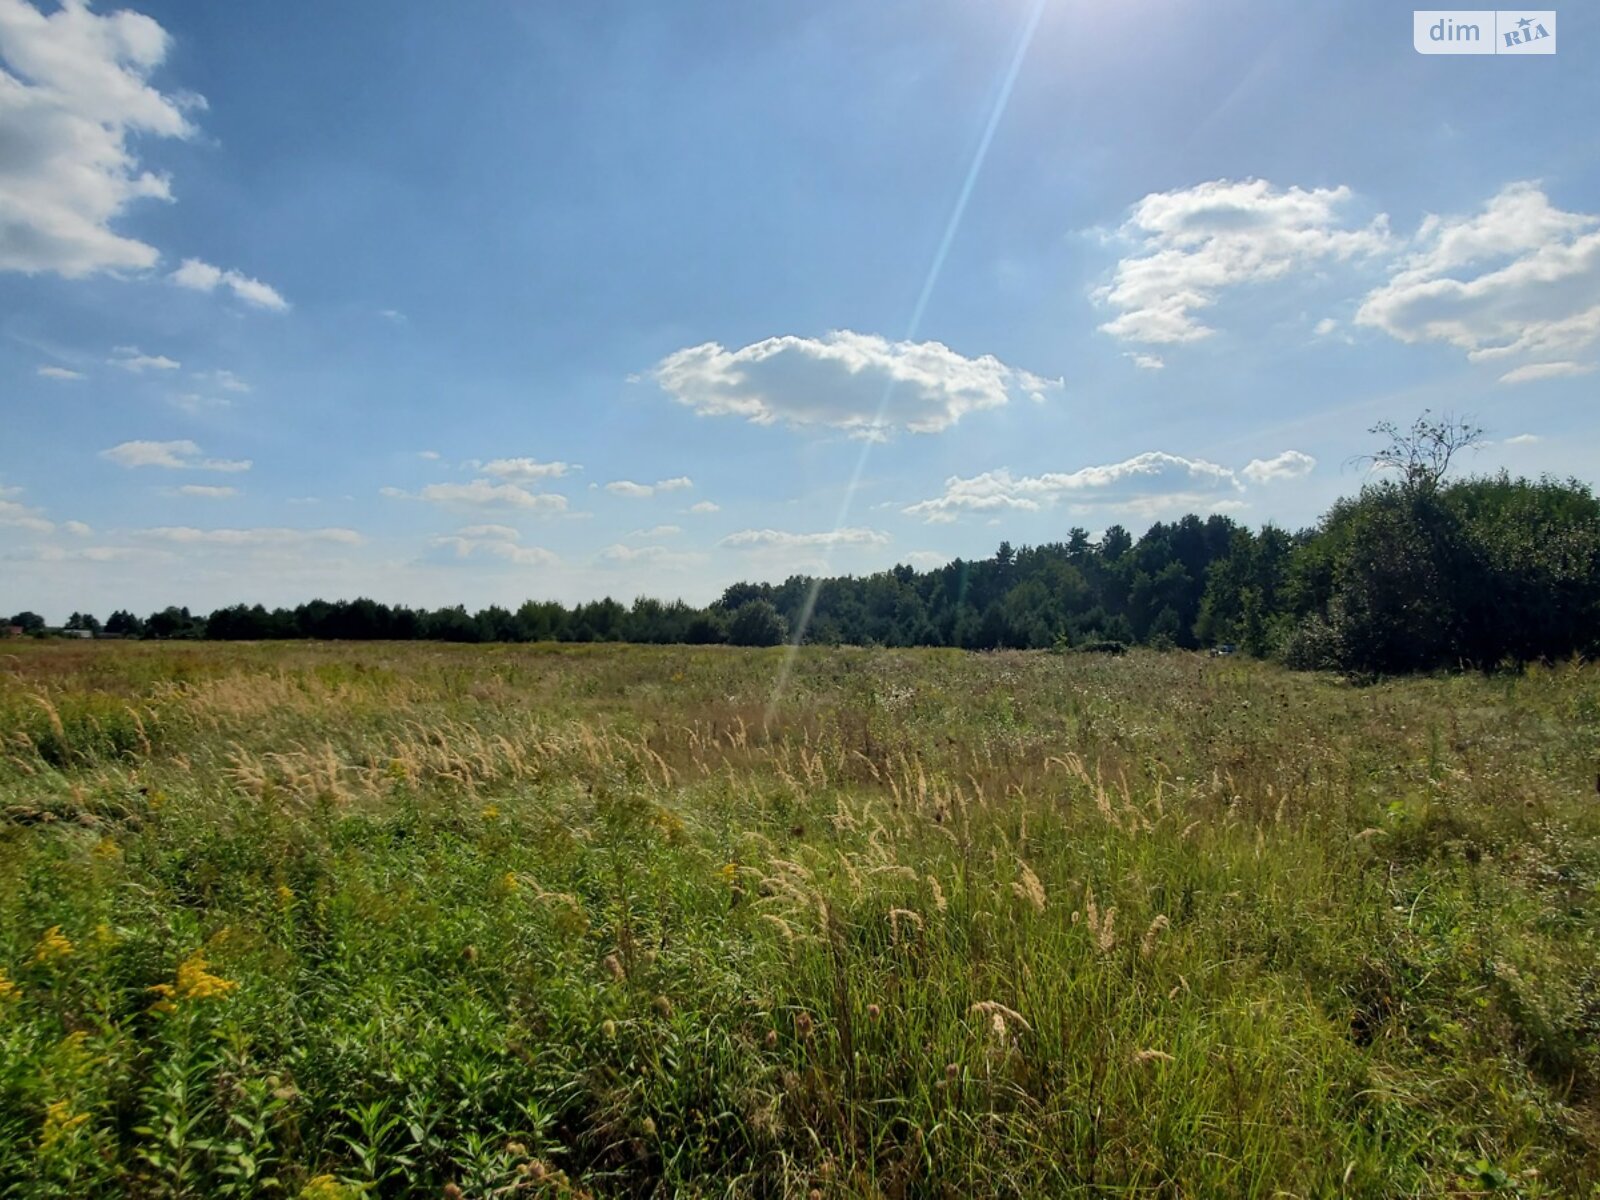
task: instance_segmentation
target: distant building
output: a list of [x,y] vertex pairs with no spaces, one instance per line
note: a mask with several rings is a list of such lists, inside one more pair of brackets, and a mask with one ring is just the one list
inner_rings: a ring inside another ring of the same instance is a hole
[[54,632],[59,636],[70,638],[88,639],[93,638],[94,634],[90,630],[84,629],[62,629]]
[[24,631],[22,627],[17,625],[7,625],[0,628],[0,635],[7,638],[20,637],[24,636]]

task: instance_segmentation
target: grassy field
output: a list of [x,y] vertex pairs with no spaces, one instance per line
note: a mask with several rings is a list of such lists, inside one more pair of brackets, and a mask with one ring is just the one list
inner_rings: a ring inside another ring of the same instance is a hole
[[1600,668],[1580,667],[1358,687],[1253,662],[1139,653],[1127,657],[808,649],[769,713],[783,652],[712,648],[8,643],[0,657],[0,1194],[24,1196],[690,1195],[705,1196],[1591,1196],[1600,1194]]

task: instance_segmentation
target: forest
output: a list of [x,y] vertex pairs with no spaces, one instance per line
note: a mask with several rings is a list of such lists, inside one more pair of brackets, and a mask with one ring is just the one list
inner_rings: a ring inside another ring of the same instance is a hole
[[[1576,480],[1510,478],[1506,473],[1446,479],[1452,459],[1482,432],[1466,423],[1422,416],[1407,429],[1377,425],[1390,442],[1369,460],[1378,469],[1358,494],[1340,500],[1312,528],[1291,531],[1269,524],[1253,530],[1220,513],[1156,522],[1139,538],[1115,524],[1096,537],[1076,526],[1060,541],[1017,547],[1003,541],[993,556],[920,571],[906,564],[872,575],[735,583],[706,607],[642,597],[629,606],[609,597],[575,606],[531,599],[513,611],[505,607],[416,609],[366,599],[308,602],[291,609],[241,603],[203,615],[173,606],[142,618],[120,609],[102,624],[91,615],[75,612],[65,627],[129,637],[232,640],[315,639],[774,645],[788,641],[832,645],[1117,651],[1131,645],[1192,649],[1226,647],[1300,668],[1378,674],[1516,664],[1592,655],[1600,646],[1600,508],[1590,486]],[[43,618],[24,612],[12,624],[40,631]]]

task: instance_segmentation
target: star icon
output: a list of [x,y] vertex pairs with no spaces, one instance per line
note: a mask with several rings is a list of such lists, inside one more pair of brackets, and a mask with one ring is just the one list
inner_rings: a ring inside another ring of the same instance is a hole
[[1518,21],[1519,27],[1525,30],[1533,23],[1529,18],[1524,17]]

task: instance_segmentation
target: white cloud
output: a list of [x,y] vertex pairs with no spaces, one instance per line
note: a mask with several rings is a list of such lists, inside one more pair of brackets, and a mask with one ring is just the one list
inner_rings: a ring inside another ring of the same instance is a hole
[[844,429],[858,436],[878,437],[893,429],[932,434],[947,429],[968,413],[1000,407],[1021,394],[1038,401],[1063,385],[1007,365],[990,355],[970,359],[937,342],[890,341],[875,335],[836,330],[819,339],[790,336],[770,338],[731,352],[713,341],[678,351],[659,362],[649,376],[678,401],[701,415],[735,415],[761,425],[822,426]]
[[686,476],[680,476],[658,481],[653,488],[658,492],[668,492],[693,488],[692,479]]
[[687,512],[694,514],[710,514],[720,511],[720,505],[708,500],[704,500],[691,505]]
[[232,407],[232,402],[224,398],[208,397],[198,393],[175,393],[169,397],[169,401],[174,407],[191,414],[201,413],[217,409],[224,409]]
[[101,452],[99,456],[126,468],[150,467],[221,472],[240,472],[249,470],[252,465],[250,460],[204,459],[198,445],[189,439],[163,442],[137,440],[122,443]]
[[1304,477],[1314,469],[1317,461],[1314,457],[1296,450],[1286,450],[1271,459],[1256,459],[1247,464],[1239,473],[1255,484],[1261,484]]
[[1594,372],[1597,368],[1597,364],[1572,361],[1554,361],[1529,364],[1512,369],[1499,377],[1499,383],[1513,384],[1557,378],[1583,376]]
[[909,565],[927,570],[943,566],[952,561],[952,555],[944,552],[922,550],[909,552],[903,556],[903,560]]
[[1145,370],[1159,370],[1164,369],[1165,363],[1163,359],[1155,355],[1139,352],[1126,352],[1123,356],[1129,359],[1139,368]]
[[1516,446],[1537,444],[1543,440],[1540,436],[1529,433],[1524,433],[1504,439],[1503,444]]
[[516,541],[520,539],[520,533],[512,527],[498,524],[481,524],[461,528],[455,535],[463,539],[478,540]]
[[598,557],[601,562],[616,564],[630,564],[637,563],[648,564],[659,569],[688,567],[703,564],[706,560],[706,555],[696,552],[675,551],[660,545],[649,545],[641,547],[632,547],[618,543],[607,547],[599,553]]
[[423,450],[416,453],[417,457],[426,461],[438,461],[442,456],[438,451],[432,450]]
[[[1503,188],[1479,214],[1469,217],[1427,216],[1417,233],[1414,251],[1400,262],[1389,280],[1364,298],[1355,322],[1380,329],[1406,344],[1437,340],[1464,350],[1471,359],[1568,355],[1600,340],[1600,216],[1558,210],[1535,182],[1518,182]],[[1551,377],[1514,371],[1502,381]]]
[[354,530],[342,528],[296,529],[273,527],[201,529],[192,527],[157,527],[135,531],[138,537],[180,545],[197,545],[221,548],[243,548],[304,547],[321,544],[354,546],[362,543],[362,536]]
[[406,323],[408,319],[404,313],[398,310],[389,308],[379,310],[379,315],[387,320],[396,324],[402,324]]
[[654,488],[649,485],[642,484],[627,480],[620,480],[607,483],[604,489],[614,494],[634,498],[646,498],[654,495]]
[[22,0],[0,0],[0,177],[0,270],[58,273],[71,279],[105,271],[135,271],[153,268],[160,256],[154,247],[112,231],[111,225],[137,198],[171,200],[167,177],[142,169],[134,147],[138,138],[188,138],[194,131],[184,110],[204,105],[198,97],[162,93],[147,82],[165,58],[169,37],[152,18],[125,10],[98,15],[81,3],[67,3],[47,16]]
[[134,373],[141,373],[146,370],[175,370],[181,367],[181,363],[164,355],[147,355],[141,352],[138,347],[120,346],[113,349],[113,357],[107,360],[109,364]]
[[567,510],[566,496],[550,493],[533,493],[513,483],[500,483],[480,478],[467,483],[443,483],[428,485],[413,495],[397,488],[381,488],[381,494],[395,498],[415,498],[431,503],[456,507],[497,509],[517,509],[541,512],[559,513]]
[[889,543],[890,538],[887,533],[859,527],[849,527],[826,532],[798,533],[766,529],[749,529],[730,534],[717,544],[725,547],[743,549],[757,549],[807,547],[831,548],[841,546],[881,546]]
[[201,451],[197,444],[187,439],[167,442],[141,441],[124,442],[101,452],[99,456],[126,468],[153,467],[169,469],[187,469],[232,472],[249,470],[252,464],[249,460],[221,460],[200,458]]
[[431,538],[429,545],[436,550],[447,552],[448,557],[458,560],[492,558],[516,565],[535,566],[556,566],[560,561],[557,555],[541,547],[519,545],[520,534],[512,527],[501,525],[476,525],[462,528],[456,534]]
[[633,530],[628,536],[636,538],[657,538],[675,536],[682,533],[681,527],[673,524],[662,524],[646,529]]
[[1242,488],[1233,470],[1200,459],[1192,460],[1161,452],[1147,452],[1116,464],[1087,467],[1074,472],[1015,477],[1005,468],[969,478],[948,477],[943,495],[903,508],[905,514],[919,516],[930,522],[950,522],[963,513],[993,514],[1008,510],[1035,512],[1062,502],[1074,508],[1117,507],[1145,515],[1167,509],[1212,507],[1235,498]]
[[81,521],[70,520],[63,523],[62,528],[68,533],[79,537],[92,535],[93,531],[89,525]]
[[1186,343],[1209,337],[1215,331],[1197,319],[1195,313],[1213,305],[1225,288],[1277,280],[1301,270],[1386,250],[1389,244],[1387,218],[1381,215],[1364,227],[1350,227],[1344,214],[1353,196],[1349,188],[1280,189],[1265,180],[1218,180],[1170,192],[1149,194],[1136,204],[1120,234],[1138,243],[1138,252],[1118,261],[1111,284],[1094,292],[1095,299],[1122,311],[1099,329],[1121,339],[1154,344]]
[[85,376],[80,372],[56,366],[41,366],[36,369],[36,374],[41,377],[59,380],[82,380]]
[[1313,331],[1316,337],[1325,337],[1330,335],[1338,329],[1339,321],[1330,317],[1325,317],[1317,322]]
[[218,369],[209,372],[199,371],[193,373],[193,378],[212,383],[225,390],[237,393],[248,393],[252,390],[249,384],[233,372],[225,369]]
[[204,498],[223,498],[232,497],[238,495],[238,489],[230,486],[195,485],[184,485],[177,488],[178,493],[185,496]]
[[223,269],[195,258],[188,258],[168,277],[178,286],[206,293],[215,292],[219,287],[227,289],[238,299],[252,306],[277,311],[287,311],[290,307],[288,301],[270,285],[231,269]]
[[0,499],[0,527],[18,528],[37,533],[46,534],[53,532],[55,528],[54,523],[44,518],[41,510],[29,507],[17,501]]
[[560,478],[577,469],[574,465],[559,461],[543,462],[527,457],[496,459],[483,464],[480,469],[487,475],[510,482],[525,483],[547,478]]

